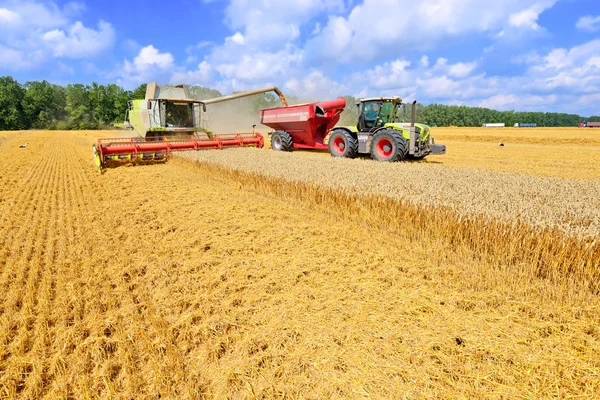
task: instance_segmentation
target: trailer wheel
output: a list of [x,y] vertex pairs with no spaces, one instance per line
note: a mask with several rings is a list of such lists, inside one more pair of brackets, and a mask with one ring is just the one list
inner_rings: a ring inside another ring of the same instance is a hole
[[330,153],[333,157],[338,157],[355,158],[358,153],[358,141],[346,130],[339,129],[337,130],[333,130],[330,135],[328,144]]
[[271,148],[276,151],[291,151],[293,148],[293,139],[291,135],[287,132],[283,131],[274,131],[271,136]]
[[391,129],[386,129],[376,132],[371,143],[371,157],[376,160],[380,161],[393,162],[402,161],[406,158],[408,151],[408,144],[405,138],[401,134],[401,133]]

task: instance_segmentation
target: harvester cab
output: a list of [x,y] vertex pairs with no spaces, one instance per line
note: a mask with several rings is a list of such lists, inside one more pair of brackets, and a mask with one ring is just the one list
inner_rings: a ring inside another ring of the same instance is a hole
[[144,100],[133,100],[129,101],[125,126],[131,125],[142,138],[174,137],[196,135],[202,131],[202,112],[207,110],[204,102],[190,98],[184,86],[178,85],[173,87],[161,88],[154,82],[147,85],[146,96]]

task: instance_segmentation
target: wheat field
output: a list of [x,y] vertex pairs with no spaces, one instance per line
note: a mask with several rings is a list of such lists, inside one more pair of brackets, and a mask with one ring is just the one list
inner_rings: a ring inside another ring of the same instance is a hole
[[[506,173],[490,164],[454,165],[444,156],[427,158],[427,162],[393,165],[361,160],[338,160],[311,153],[278,154],[269,150],[233,149],[192,154],[196,161],[178,157],[164,164],[114,167],[99,175],[91,156],[91,145],[97,137],[115,136],[114,132],[0,132],[0,398],[293,398],[594,398],[600,391],[600,301],[598,297],[598,164],[579,157],[572,163],[591,172],[575,179],[552,169],[537,174],[534,160],[529,166],[530,174],[521,174],[523,161],[505,159]],[[469,152],[468,144],[482,149],[493,142],[455,140],[448,152]],[[408,173],[433,183],[419,190],[403,183]],[[556,146],[549,143],[520,143],[524,146]],[[461,181],[471,185],[469,192],[461,188]],[[598,152],[591,144],[586,151]]]

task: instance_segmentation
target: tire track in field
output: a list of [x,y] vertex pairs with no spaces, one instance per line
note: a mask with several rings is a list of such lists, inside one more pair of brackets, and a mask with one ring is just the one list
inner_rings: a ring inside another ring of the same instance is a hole
[[[81,174],[83,157],[72,142],[64,138],[54,138],[46,142],[49,156],[39,161],[38,167],[25,179],[32,189],[21,193],[19,197],[29,201],[18,202],[19,214],[29,218],[26,223],[32,228],[27,231],[25,223],[10,241],[15,246],[22,240],[33,240],[30,247],[32,252],[22,254],[17,261],[9,263],[7,270],[18,267],[18,261],[26,260],[33,267],[21,273],[24,280],[17,280],[12,285],[23,284],[25,297],[21,302],[30,305],[14,313],[14,317],[5,322],[9,325],[19,319],[26,318],[26,323],[18,328],[12,337],[6,337],[4,342],[14,347],[19,340],[27,344],[27,351],[17,354],[6,353],[2,371],[6,372],[0,380],[0,393],[9,397],[39,398],[46,395],[52,398],[74,396],[68,384],[56,384],[56,380],[68,381],[70,377],[64,374],[67,367],[65,362],[74,349],[74,342],[83,340],[86,330],[82,323],[85,299],[73,289],[82,279],[82,271],[73,267],[79,260],[73,256],[77,238],[74,232],[90,225],[85,210],[85,196],[93,193],[85,174]],[[5,289],[14,296],[19,297],[18,287]],[[83,188],[82,180],[87,182],[87,188]],[[80,372],[71,370],[70,375]],[[84,271],[91,274],[95,271]],[[33,215],[38,213],[44,217]]]
[[[89,160],[80,150],[77,154],[77,164],[81,167],[74,169],[75,181],[80,184],[71,186],[81,208],[75,215],[84,217],[79,220],[80,228],[91,245],[82,247],[96,250],[104,255],[100,260],[93,251],[87,256],[94,262],[86,264],[82,270],[83,275],[93,273],[95,277],[87,282],[89,291],[115,295],[100,300],[85,294],[86,314],[96,314],[95,321],[83,320],[92,335],[83,342],[77,352],[69,356],[71,365],[80,365],[92,379],[77,379],[79,383],[73,393],[75,397],[85,395],[86,389],[95,386],[99,395],[114,393],[129,393],[128,397],[135,397],[146,391],[155,382],[135,365],[144,364],[151,360],[156,367],[155,373],[162,374],[169,370],[167,357],[161,365],[160,359],[164,357],[163,348],[159,345],[148,347],[139,345],[137,338],[153,336],[156,343],[166,342],[166,336],[157,331],[154,321],[162,320],[150,306],[150,294],[140,291],[138,277],[128,264],[130,247],[114,240],[115,220],[132,211],[128,209],[107,209],[107,199],[114,196],[112,192],[121,188],[132,188],[129,182],[118,179],[103,182],[108,186],[102,188],[92,176],[96,171],[87,167]],[[126,197],[147,196],[147,193],[128,193]],[[119,322],[123,315],[127,316],[128,323]],[[122,270],[116,269],[111,263],[122,265]],[[92,270],[94,263],[98,263],[97,269]],[[93,382],[103,381],[102,385]],[[156,382],[157,387],[162,382]],[[93,362],[89,359],[93,355]]]
[[8,356],[5,373],[1,384],[11,397],[21,393],[29,398],[36,397],[35,385],[31,391],[25,381],[42,380],[42,367],[38,364],[41,359],[38,354],[28,354],[34,349],[39,352],[38,341],[45,337],[42,331],[35,335],[36,323],[40,319],[39,306],[39,285],[47,265],[44,259],[47,253],[53,258],[52,250],[49,254],[47,245],[52,232],[57,210],[57,196],[59,188],[58,182],[61,172],[60,164],[61,150],[55,141],[48,141],[47,145],[51,154],[47,169],[36,175],[41,182],[39,192],[30,197],[24,212],[31,214],[32,219],[23,225],[22,231],[15,238],[19,246],[27,245],[29,250],[17,252],[18,257],[12,266],[9,262],[7,268],[18,268],[21,274],[9,290],[8,297],[15,303],[7,305],[15,310],[10,321],[12,337],[5,341]]
[[[2,361],[6,359],[10,353],[8,346],[18,333],[19,323],[23,324],[19,312],[23,303],[22,294],[22,287],[26,279],[30,265],[29,262],[16,259],[24,241],[36,233],[35,222],[40,218],[32,211],[44,201],[44,196],[38,196],[36,202],[33,201],[36,191],[43,192],[49,187],[44,173],[56,158],[54,155],[39,163],[39,168],[35,168],[35,173],[31,174],[31,179],[26,180],[32,185],[30,191],[20,187],[14,188],[21,191],[23,200],[17,203],[17,207],[10,215],[13,224],[8,225],[9,229],[14,225],[12,229],[14,233],[7,243],[3,245],[5,255],[8,254],[7,260],[3,262],[4,271],[2,279],[2,318],[0,322],[0,343],[2,343]],[[5,315],[4,311],[16,309],[17,313]],[[20,224],[16,221],[22,216],[26,220]],[[34,246],[30,246],[28,253],[33,252]],[[3,361],[0,370],[6,368]]]
[[[34,211],[43,201],[43,196],[37,196],[38,201],[34,202],[35,196],[47,187],[46,182],[43,178],[46,172],[56,160],[56,154],[54,154],[29,167],[30,171],[24,181],[13,188],[8,188],[10,192],[17,192],[17,195],[13,195],[14,198],[12,207],[8,207],[4,214],[4,220],[0,226],[0,238],[2,238],[0,245],[0,265],[3,269],[3,273],[0,279],[0,298],[6,300],[6,295],[10,286],[17,276],[10,276],[9,274],[15,272],[10,267],[6,265],[9,259],[13,259],[14,255],[25,246],[17,246],[17,244],[22,244],[24,238],[34,225],[36,218],[40,218]],[[16,174],[14,170],[6,170],[7,175],[11,175]],[[0,310],[0,314],[4,311],[5,303]]]
[[72,219],[66,217],[71,215],[71,205],[66,188],[72,179],[68,169],[70,162],[68,141],[61,141],[56,150],[59,155],[57,167],[57,173],[58,179],[55,183],[55,188],[49,201],[51,212],[49,217],[50,225],[47,229],[48,234],[45,239],[43,257],[39,257],[43,267],[38,270],[39,274],[36,279],[38,286],[37,293],[40,294],[35,313],[36,317],[33,335],[37,339],[32,346],[31,371],[24,383],[23,398],[41,398],[48,389],[47,382],[52,379],[50,371],[53,338],[56,330],[56,321],[59,316],[55,315],[56,309],[55,301],[57,262],[60,263],[59,255],[65,258],[68,247],[63,243],[68,240],[72,243],[71,227]]
[[63,211],[60,215],[61,219],[60,228],[64,234],[60,236],[57,246],[56,266],[53,293],[54,309],[51,317],[56,326],[49,349],[52,359],[48,367],[48,379],[45,391],[49,398],[74,396],[73,388],[66,382],[73,381],[77,375],[83,373],[87,375],[87,370],[85,365],[78,369],[77,360],[78,356],[77,349],[93,333],[85,320],[85,306],[87,301],[85,289],[97,272],[90,270],[82,270],[85,266],[84,260],[90,253],[80,254],[81,250],[90,247],[76,241],[86,241],[91,244],[97,240],[85,227],[90,225],[87,210],[83,207],[85,195],[90,195],[93,191],[76,190],[83,185],[84,180],[80,172],[83,167],[81,162],[80,149],[69,142],[69,148],[64,157],[69,160],[65,167],[65,171],[61,189],[63,194]]

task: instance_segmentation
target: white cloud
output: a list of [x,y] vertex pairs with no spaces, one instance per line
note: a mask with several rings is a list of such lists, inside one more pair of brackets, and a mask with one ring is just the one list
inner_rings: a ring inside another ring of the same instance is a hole
[[292,0],[231,0],[225,11],[226,22],[232,30],[241,31],[245,39],[244,43],[252,47],[261,46],[263,51],[277,48],[295,40],[300,36],[300,26],[308,23],[316,16],[324,12],[340,11],[344,9],[344,0],[304,0],[300,1]]
[[[93,58],[114,45],[114,28],[108,23],[100,21],[97,30],[85,26],[80,22],[73,20],[86,9],[81,3],[67,3],[60,7],[51,1],[23,0],[9,0],[3,2],[0,11],[0,44],[4,60],[0,61],[5,69],[9,71],[15,71],[42,66],[47,67],[46,63],[54,58]],[[53,65],[56,71],[71,72],[55,61]]]
[[597,110],[597,95],[600,91],[600,38],[569,49],[555,49],[541,55],[515,57],[516,61],[523,63],[527,68],[524,73],[514,76],[491,76],[478,72],[479,60],[467,62],[452,62],[442,57],[438,58],[435,63],[425,66],[422,61],[413,66],[407,61],[401,59],[381,64],[362,72],[354,73],[348,81],[349,93],[362,96],[397,95],[407,99],[416,99],[423,102],[438,102],[446,104],[461,104],[502,109],[549,111],[563,111],[584,114],[591,114]]
[[240,59],[230,63],[226,62],[216,64],[214,67],[224,79],[237,79],[243,81],[249,82],[270,80],[283,77],[291,69],[295,66],[300,59],[300,54],[284,50],[276,53],[256,53],[243,55]]
[[546,9],[553,4],[537,3],[528,8],[513,14],[509,15],[509,24],[514,27],[519,28],[523,28],[527,29],[536,30],[541,29],[537,22],[540,14]]
[[317,71],[315,70],[304,77],[291,79],[284,83],[283,90],[287,93],[291,93],[304,99],[321,100],[326,100],[333,99],[348,93],[350,89],[347,85],[338,83],[324,76],[322,71]]
[[134,66],[138,71],[142,71],[150,67],[155,66],[161,69],[167,69],[172,67],[174,60],[173,56],[169,53],[160,53],[152,44],[141,49],[139,54],[135,57],[134,62]]
[[52,2],[44,2],[32,0],[28,1],[27,0],[21,1],[14,0],[4,2],[0,12],[0,20],[11,22],[10,24],[0,26],[0,31],[17,32],[23,34],[32,29],[37,31],[36,33],[57,27],[63,26],[67,25],[72,14],[72,9],[66,6],[62,9]]
[[4,8],[0,8],[0,21],[6,24],[13,24],[18,23],[22,20],[19,14],[10,10]]
[[595,32],[600,30],[600,15],[595,17],[591,16],[584,16],[578,19],[576,24],[576,28],[583,31],[591,32]]
[[179,71],[175,72],[170,80],[172,84],[186,83],[191,84],[200,84],[205,86],[211,84],[214,75],[212,67],[206,61],[202,61],[202,62],[198,64],[197,69],[193,71]]
[[[453,53],[436,52],[437,57],[422,54],[442,41],[480,33],[495,44],[517,38],[531,38],[545,31],[539,21],[540,14],[553,5],[555,1],[517,0],[484,3],[474,0],[425,0],[416,3],[405,0],[365,0],[347,11],[341,1],[232,0],[226,10],[226,22],[231,32],[221,42],[187,50],[187,61],[193,68],[178,66],[170,53],[163,53],[152,46],[147,46],[132,60],[125,62],[120,80],[131,85],[154,80],[173,83],[199,84],[216,88],[225,93],[276,84],[288,94],[317,99],[324,99],[346,94],[363,96],[380,95],[398,95],[407,99],[450,104],[481,105],[495,108],[525,110],[564,110],[571,106],[581,113],[593,106],[578,99],[591,99],[600,89],[600,40],[588,42],[571,48],[555,49],[542,53],[528,51],[512,57],[511,61],[522,66],[522,72],[515,76],[491,76],[485,73],[485,66],[495,54],[485,52],[473,59],[457,59]],[[426,27],[415,36],[412,21],[427,21]],[[342,62],[350,63],[346,68],[336,68]],[[315,17],[326,13],[327,22]],[[374,66],[364,70],[365,61]],[[378,24],[364,24],[375,19]]]
[[[384,57],[388,54],[399,51],[421,50],[431,48],[443,39],[479,33],[491,34],[511,25],[539,29],[537,22],[539,14],[553,5],[556,0],[541,1],[531,0],[511,0],[484,2],[477,0],[422,0],[418,2],[407,0],[365,0],[360,4],[355,6],[347,17],[336,16],[330,17],[328,23],[318,35],[307,43],[307,58],[313,60],[343,61],[347,62],[370,61]],[[377,23],[365,23],[365,21],[377,21]],[[415,21],[425,21],[422,25]],[[419,27],[418,34],[414,31]]]
[[311,34],[314,35],[316,35],[320,33],[321,31],[321,24],[318,22],[317,22]]
[[476,62],[465,63],[459,62],[449,67],[449,74],[452,76],[461,78],[470,75],[473,71],[476,68],[477,64]]
[[140,84],[155,80],[166,81],[170,79],[175,69],[174,58],[170,53],[162,53],[151,44],[142,48],[137,56],[131,61],[125,60],[123,65],[118,67],[116,74],[119,76],[118,83],[128,88],[132,88]]
[[511,94],[499,94],[490,97],[479,102],[477,105],[481,107],[504,110],[509,109],[519,110],[530,109],[541,110],[546,105],[551,105],[555,103],[558,97],[554,95],[538,96],[540,95],[521,95],[519,96]]
[[235,34],[231,36],[226,38],[226,42],[228,42],[239,45],[243,45],[245,42],[244,34],[243,36],[240,32],[236,32]]
[[115,37],[115,33],[112,25],[101,20],[98,25],[98,30],[87,28],[80,22],[78,21],[69,28],[67,32],[60,30],[53,30],[45,33],[41,38],[52,51],[55,57],[78,58],[85,58],[92,57],[111,47],[114,43]]
[[5,46],[0,43],[0,68],[9,70],[23,68],[28,68],[35,64],[39,59],[39,54],[33,53],[26,56],[20,51]]

